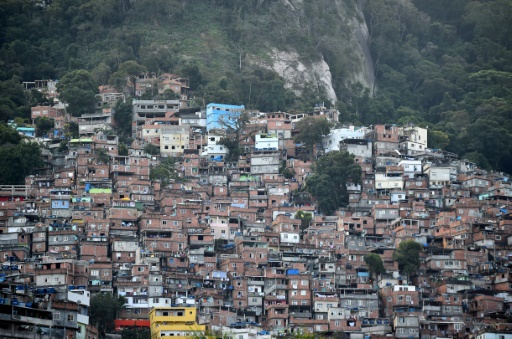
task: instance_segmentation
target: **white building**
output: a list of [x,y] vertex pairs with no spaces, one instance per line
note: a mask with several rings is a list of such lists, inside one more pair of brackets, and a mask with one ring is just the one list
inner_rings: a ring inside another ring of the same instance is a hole
[[278,150],[279,140],[276,134],[257,134],[255,137],[255,149],[262,150]]
[[415,174],[422,174],[422,165],[420,160],[401,160],[398,165],[398,166],[402,166],[404,170],[404,176],[406,176],[413,179]]
[[299,233],[281,232],[280,235],[280,242],[283,243],[298,243],[300,242],[300,238]]
[[323,144],[325,152],[329,152],[333,151],[340,150],[340,142],[346,139],[363,139],[368,130],[366,127],[358,127],[351,126],[338,129],[333,129],[328,135],[323,138]]
[[404,153],[408,155],[412,155],[425,152],[427,148],[427,129],[418,127],[404,127],[400,133],[400,150]]
[[392,189],[403,190],[404,185],[403,182],[403,177],[401,176],[389,176],[385,173],[375,173],[375,189],[377,190],[388,189]]
[[434,166],[431,164],[426,164],[423,169],[424,173],[429,176],[429,184],[431,188],[440,188],[445,186],[449,184],[451,176],[451,168],[447,166]]
[[226,156],[230,153],[229,152],[228,148],[223,145],[209,144],[204,148],[204,152],[201,155],[207,157],[208,160],[213,161],[225,161]]

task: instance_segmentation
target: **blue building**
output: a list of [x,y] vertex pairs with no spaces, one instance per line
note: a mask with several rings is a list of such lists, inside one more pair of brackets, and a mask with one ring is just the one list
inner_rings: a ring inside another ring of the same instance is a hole
[[35,128],[31,127],[16,127],[16,130],[20,133],[26,136],[30,137],[34,137],[35,135]]
[[220,120],[229,125],[232,121],[233,124],[245,109],[244,105],[233,105],[223,104],[211,103],[207,105],[206,112],[207,126],[207,130],[218,128],[225,128],[225,126],[221,125]]

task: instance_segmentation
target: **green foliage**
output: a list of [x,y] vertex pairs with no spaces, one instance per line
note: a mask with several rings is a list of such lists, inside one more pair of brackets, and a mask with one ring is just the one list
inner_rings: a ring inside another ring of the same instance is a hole
[[441,131],[430,129],[428,131],[428,147],[430,148],[445,149],[445,147],[449,145],[450,141],[449,136],[445,133]]
[[174,182],[184,182],[183,178],[180,177],[178,172],[176,168],[176,160],[172,157],[167,157],[162,159],[160,164],[150,168],[150,181],[160,181],[163,188]]
[[[194,101],[200,105],[216,101],[242,104],[265,111],[310,110],[314,102],[327,102],[325,93],[316,83],[302,84],[295,88],[302,91],[303,97],[298,97],[284,85],[284,78],[268,69],[275,51],[297,53],[299,61],[308,67],[315,61],[324,60],[329,67],[342,121],[363,124],[420,122],[447,136],[435,133],[433,145],[460,154],[481,153],[480,163],[489,163],[491,168],[512,172],[510,133],[501,132],[511,130],[512,97],[510,80],[512,71],[511,2],[507,0],[431,0],[391,1],[385,0],[333,2],[329,0],[303,1],[290,6],[286,1],[257,0],[227,1],[141,0],[137,1],[55,0],[42,7],[37,1],[3,1],[0,5],[0,108],[2,121],[30,118],[30,106],[52,103],[37,91],[24,92],[21,82],[39,79],[60,79],[61,86],[71,73],[88,70],[94,86],[109,83],[121,91],[126,88],[127,78],[146,70],[153,73],[171,72],[189,78]],[[70,84],[62,97],[70,104],[69,111],[76,115],[92,111],[93,95],[97,90]],[[364,19],[368,28],[371,57],[360,58],[354,45],[358,43],[351,23]],[[372,64],[376,83],[372,88],[366,88],[352,79],[358,78],[363,63]],[[470,132],[483,126],[477,138],[493,136],[498,146],[488,147],[489,142],[472,141]],[[487,122],[477,121],[485,117],[498,124],[502,130]],[[363,9],[364,18],[358,17],[356,5]]]
[[237,161],[242,153],[242,150],[238,141],[234,138],[225,137],[220,140],[219,140],[218,144],[221,145],[225,146],[227,148],[229,152],[226,157],[226,161]]
[[[28,118],[30,114],[24,114],[24,109],[27,104],[27,99],[26,94],[23,89],[20,83],[20,78],[14,76],[14,77],[4,81],[0,81],[0,107],[1,117],[2,121],[6,122],[18,116],[24,118]],[[1,60],[0,63],[1,66]]]
[[400,272],[404,273],[408,276],[412,274],[417,271],[420,266],[420,259],[419,254],[422,249],[422,245],[413,240],[401,241],[398,247],[393,254],[393,260],[397,261],[399,266]]
[[160,148],[154,144],[148,143],[144,148],[144,150],[147,154],[152,155],[159,155],[160,153]]
[[132,104],[130,100],[124,101],[119,99],[114,108],[114,118],[118,127],[119,135],[124,138],[131,136],[132,132],[132,123],[133,117]]
[[475,163],[478,167],[486,170],[490,170],[492,168],[484,155],[478,152],[471,152],[464,155],[463,158],[467,160]]
[[121,156],[128,156],[128,149],[125,143],[120,142],[118,146],[118,154]]
[[91,73],[85,70],[76,70],[66,73],[60,80],[57,85],[57,89],[59,93],[59,98],[68,104],[67,110],[74,116],[78,116],[84,113],[93,113],[95,107],[96,99],[95,95],[98,91],[98,87],[91,74]]
[[313,219],[312,215],[313,214],[309,212],[305,212],[301,210],[297,211],[294,217],[301,220],[301,230],[303,230],[309,227],[312,220]]
[[111,294],[106,294],[98,294],[91,298],[90,306],[89,310],[90,322],[93,326],[96,326],[101,334],[109,333],[114,331],[114,321],[125,303],[125,297],[116,297]]
[[0,145],[11,144],[18,144],[21,140],[21,136],[15,129],[10,127],[3,123],[0,123]]
[[68,146],[68,142],[65,140],[64,140],[59,143],[58,151],[60,152],[64,152],[68,151],[69,147]]
[[222,138],[219,142],[219,144],[224,145],[229,151],[227,158],[228,161],[237,161],[242,152],[242,150],[240,146],[240,142],[243,136],[244,131],[250,134],[251,130],[248,126],[250,118],[247,112],[244,112],[240,114],[235,114],[232,116],[223,116],[223,119],[220,119],[219,123],[226,132],[226,137]]
[[47,134],[54,127],[54,123],[53,120],[46,117],[39,117],[35,120],[37,136],[41,136]]
[[95,157],[97,162],[100,163],[105,164],[109,164],[110,162],[110,157],[106,149],[102,148],[99,148],[94,150]]
[[70,122],[66,127],[66,136],[72,138],[78,138],[79,136],[79,126],[78,124],[74,122]]
[[338,208],[347,204],[349,198],[347,190],[347,183],[361,184],[361,167],[354,162],[354,156],[344,151],[335,151],[321,157],[315,165],[315,174],[307,178],[306,183],[306,188],[316,200],[319,210],[325,214],[331,214]]
[[150,339],[151,337],[150,329],[148,328],[128,328],[121,331],[121,337],[124,339]]
[[[506,19],[512,10],[510,1],[498,0],[481,1],[457,0],[447,2],[442,0],[402,2],[377,0],[365,2],[364,12],[370,33],[370,46],[375,69],[378,91],[370,101],[365,112],[360,113],[363,123],[388,122],[421,122],[435,128],[429,129],[429,147],[444,149],[461,154],[478,154],[478,163],[508,172],[512,171],[512,162],[508,160],[511,152],[511,135],[506,130],[511,127],[510,113],[512,109],[512,67],[512,45],[508,39],[512,26]],[[401,110],[394,107],[409,107],[411,114]]]
[[375,277],[375,275],[379,275],[385,273],[385,270],[381,256],[375,253],[370,253],[364,257],[364,260],[368,267],[370,271],[370,276]]
[[322,138],[328,134],[332,125],[326,118],[305,117],[297,123],[296,128],[301,131],[295,138],[295,142],[299,143],[303,143],[309,154],[311,159],[313,159],[314,147],[322,142]]
[[286,179],[292,179],[296,173],[295,173],[294,169],[288,168],[284,168],[281,172],[281,173],[285,178]]
[[[25,142],[22,141],[14,145],[4,144],[0,145],[0,159],[3,159],[0,163],[0,185],[15,185],[24,184],[25,177],[30,174],[34,169],[42,167],[44,164],[41,157],[41,151],[39,146],[37,143]],[[10,139],[10,141],[14,141],[14,139]]]

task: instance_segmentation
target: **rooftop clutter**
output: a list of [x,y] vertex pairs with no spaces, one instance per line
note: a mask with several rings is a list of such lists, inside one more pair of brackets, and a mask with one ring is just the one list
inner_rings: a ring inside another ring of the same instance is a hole
[[[512,307],[510,261],[512,254],[511,188],[507,174],[482,171],[473,163],[446,152],[428,147],[427,130],[416,126],[381,125],[332,127],[319,139],[296,138],[317,120],[337,121],[337,111],[322,108],[306,114],[252,112],[241,106],[211,104],[206,111],[181,107],[179,99],[158,101],[140,100],[133,101],[132,143],[121,156],[118,137],[107,132],[116,123],[111,109],[76,119],[81,137],[69,140],[67,150],[48,142],[47,166],[26,179],[25,185],[0,187],[0,253],[4,259],[0,276],[0,311],[15,320],[0,331],[29,331],[94,332],[88,317],[91,296],[102,293],[125,297],[115,328],[143,326],[167,336],[179,336],[194,327],[264,336],[288,333],[348,334],[356,338],[369,335],[420,338],[448,337],[469,339],[485,333],[508,333],[512,326],[508,321]],[[346,154],[356,172],[339,182],[339,172],[328,179],[315,177],[319,172],[328,175],[332,169],[326,160],[335,159],[334,154]],[[48,113],[64,119],[73,119],[56,111]],[[342,197],[331,199],[332,192],[341,192]],[[185,312],[194,308],[192,318]],[[62,133],[52,133],[58,141]]]

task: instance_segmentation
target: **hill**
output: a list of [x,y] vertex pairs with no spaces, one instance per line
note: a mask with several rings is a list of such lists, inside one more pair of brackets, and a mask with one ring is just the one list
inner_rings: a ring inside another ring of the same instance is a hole
[[336,0],[213,0],[205,1],[169,0],[5,0],[0,5],[0,109],[4,120],[29,116],[28,107],[44,99],[23,92],[19,82],[45,78],[60,79],[71,70],[84,69],[91,73],[98,85],[115,82],[120,66],[127,61],[135,61],[150,73],[173,72],[190,78],[195,103],[228,102],[266,111],[306,110],[319,101],[336,105],[342,114],[341,123],[356,122],[363,124],[412,122],[429,128],[430,147],[445,148],[475,161],[482,167],[512,172],[511,150],[512,78],[511,25],[512,4],[506,0],[471,1],[467,0],[391,0],[346,1]]

